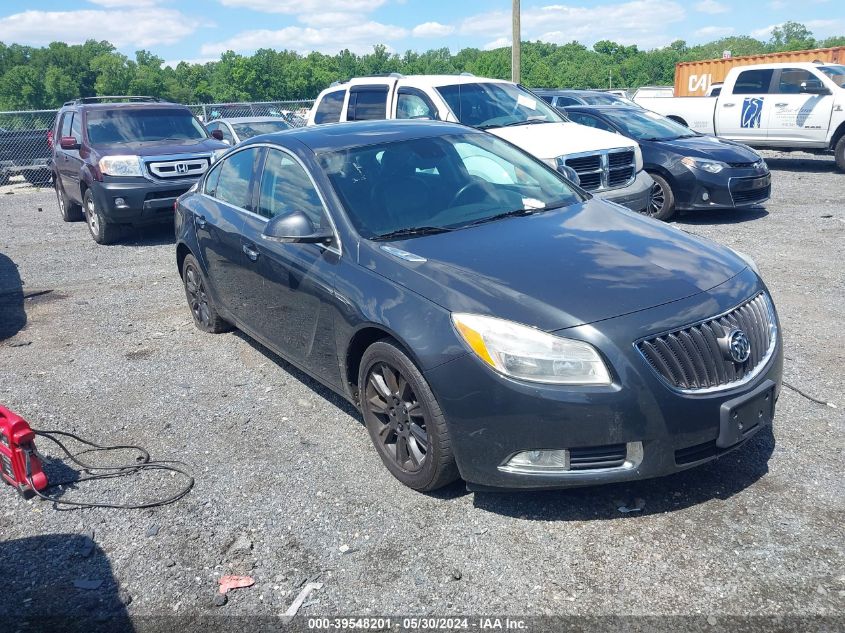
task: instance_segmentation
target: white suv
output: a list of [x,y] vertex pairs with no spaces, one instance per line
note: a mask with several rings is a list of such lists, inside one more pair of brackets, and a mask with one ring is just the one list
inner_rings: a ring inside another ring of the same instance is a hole
[[576,124],[566,119],[531,92],[512,82],[466,75],[429,75],[407,76],[394,74],[389,76],[357,78],[343,84],[335,84],[321,93],[309,113],[308,125],[338,122],[383,119],[429,119],[456,122],[486,130],[511,142],[555,168],[593,194],[618,203],[637,211],[644,211],[649,203],[653,181],[643,169],[642,154],[636,142],[616,134]]

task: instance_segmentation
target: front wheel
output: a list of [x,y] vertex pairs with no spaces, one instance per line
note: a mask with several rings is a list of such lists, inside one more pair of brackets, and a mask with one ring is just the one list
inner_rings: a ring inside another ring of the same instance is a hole
[[442,412],[427,382],[413,362],[391,340],[381,340],[367,349],[362,359],[359,377],[359,395],[363,417],[372,441],[382,461],[394,477],[407,486],[418,491],[431,491],[455,481],[459,475],[452,452],[450,438]]
[[675,198],[670,185],[663,177],[651,172],[651,176],[654,181],[650,201],[645,213],[653,218],[664,221],[668,221],[675,213]]
[[89,231],[95,242],[105,245],[114,243],[121,238],[122,228],[118,225],[106,222],[101,212],[96,203],[92,190],[88,189],[85,193],[83,199],[83,208]]
[[845,135],[843,135],[838,141],[835,146],[834,151],[835,158],[836,164],[839,170],[845,172]]

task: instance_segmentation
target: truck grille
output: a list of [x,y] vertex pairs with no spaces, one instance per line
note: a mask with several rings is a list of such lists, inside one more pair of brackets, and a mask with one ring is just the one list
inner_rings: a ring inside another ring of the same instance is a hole
[[[724,314],[715,318],[640,341],[635,345],[653,369],[673,388],[692,392],[727,388],[750,379],[762,369],[773,353],[776,340],[776,324],[773,305],[765,292],[760,294]],[[726,353],[727,337],[735,329],[742,330],[749,339],[751,350],[749,358],[744,363],[738,363],[730,359]]]
[[170,179],[195,179],[202,175],[210,167],[210,159],[206,156],[192,157],[161,159],[150,159],[145,162],[148,172],[152,177],[165,180]]
[[565,165],[575,170],[579,177],[582,188],[592,192],[608,190],[626,186],[633,182],[636,176],[635,151],[627,149],[616,149],[562,157]]

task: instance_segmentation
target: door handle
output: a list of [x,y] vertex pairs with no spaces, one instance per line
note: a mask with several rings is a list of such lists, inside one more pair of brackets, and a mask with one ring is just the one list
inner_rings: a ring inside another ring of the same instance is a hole
[[195,222],[198,228],[203,229],[207,226],[207,221],[204,216],[195,216]]
[[733,103],[725,103],[724,102],[723,107],[727,108],[729,107],[733,107],[737,104]]
[[243,251],[251,261],[256,261],[260,254],[252,245],[245,244],[241,247]]

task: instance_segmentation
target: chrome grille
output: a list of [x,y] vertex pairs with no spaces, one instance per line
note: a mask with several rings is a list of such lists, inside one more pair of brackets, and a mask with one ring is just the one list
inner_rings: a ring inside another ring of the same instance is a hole
[[626,186],[633,182],[636,176],[635,151],[628,149],[614,149],[594,152],[561,156],[561,159],[565,165],[575,170],[579,177],[582,188],[592,192],[608,190]]
[[163,160],[149,160],[145,162],[149,174],[155,178],[162,179],[178,179],[197,178],[203,174],[210,166],[210,159],[206,156],[200,157],[191,157]]
[[[774,308],[765,292],[760,294],[722,315],[696,324],[639,341],[636,346],[653,369],[671,386],[679,390],[696,392],[728,388],[751,379],[763,368],[773,353],[777,336]],[[749,358],[744,363],[738,363],[730,359],[725,352],[727,336],[735,329],[743,330],[750,342],[751,350]]]

